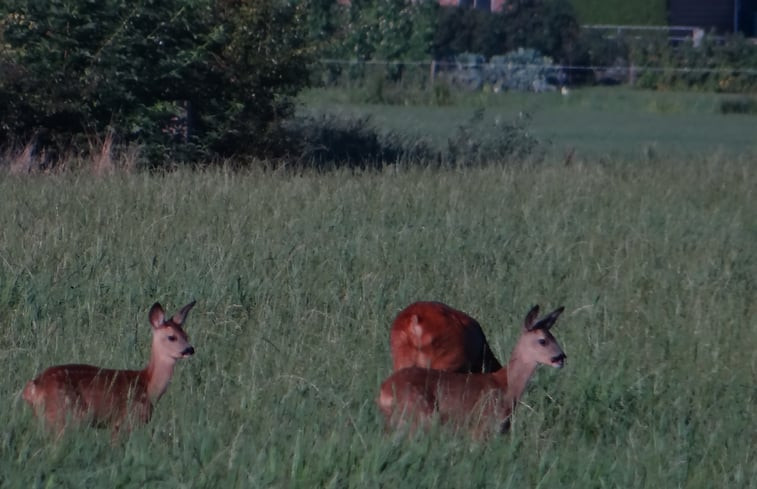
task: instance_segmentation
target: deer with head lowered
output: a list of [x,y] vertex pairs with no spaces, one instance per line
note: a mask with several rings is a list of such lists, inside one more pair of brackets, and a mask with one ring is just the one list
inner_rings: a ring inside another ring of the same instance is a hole
[[194,354],[194,348],[188,343],[188,337],[183,328],[188,313],[195,304],[193,300],[171,318],[166,318],[162,306],[156,302],[149,311],[149,320],[152,326],[152,344],[149,364],[142,370],[115,370],[80,364],[59,365],[48,368],[35,378],[27,383],[23,391],[23,399],[29,403],[37,416],[44,417],[51,428],[61,435],[68,420],[90,423],[95,426],[110,426],[114,437],[122,430],[129,431],[136,424],[144,424],[149,421],[155,404],[165,392],[171,380],[176,361]]
[[492,352],[480,325],[476,320],[464,313],[440,302],[416,302],[403,309],[396,317],[390,329],[390,342],[394,372],[409,367],[416,367],[455,372],[492,372],[500,369],[501,365]]
[[493,373],[455,373],[413,366],[395,372],[382,383],[377,401],[389,427],[397,427],[406,423],[413,429],[419,426],[427,426],[436,412],[441,424],[447,423],[470,430],[478,437],[485,437],[494,432],[505,432],[509,427],[509,417],[522,395],[530,378],[539,364],[544,364],[559,368],[563,367],[566,356],[550,331],[564,308],[559,308],[543,318],[538,320],[539,306],[534,306],[525,318],[521,333],[507,365]]

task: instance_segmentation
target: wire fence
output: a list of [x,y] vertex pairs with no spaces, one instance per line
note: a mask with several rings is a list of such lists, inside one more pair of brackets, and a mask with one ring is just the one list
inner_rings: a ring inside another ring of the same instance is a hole
[[[651,33],[666,36],[668,41],[672,43],[690,42],[694,45],[698,45],[703,39],[705,35],[705,30],[699,27],[678,25],[662,26],[620,25],[600,24],[592,24],[590,25],[582,25],[581,29],[588,31],[598,31],[603,34],[605,38],[609,39],[634,37],[632,38],[642,38],[647,36]],[[714,40],[722,40],[724,36],[717,36],[709,33],[708,38]]]
[[551,91],[575,85],[617,84],[636,85],[651,87],[665,81],[690,86],[707,84],[716,90],[757,93],[757,67],[692,67],[649,65],[637,65],[621,61],[605,65],[587,65],[553,64],[542,61],[534,63],[504,62],[486,62],[480,57],[473,56],[453,61],[399,61],[331,59],[321,59],[320,82],[325,86],[360,86],[369,83],[388,83],[401,88],[432,88],[436,82],[441,81],[458,88],[473,90],[490,88],[494,91],[517,89],[529,91]]
[[[718,74],[730,73],[757,76],[757,68],[729,68],[725,67],[709,68],[687,67],[670,67],[643,65],[575,65],[551,64],[550,68],[566,71],[604,71],[612,69],[622,69],[627,71],[644,72],[656,72]],[[450,69],[463,67],[478,66],[486,67],[495,65],[488,63],[470,63],[450,61],[432,61],[428,60],[420,61],[349,60],[344,59],[319,59],[320,64],[344,67],[357,66],[375,66],[392,68],[411,67],[418,67],[430,70],[434,67],[441,69],[445,68]],[[521,64],[514,63],[513,67],[527,68],[542,67],[542,64],[525,63]]]

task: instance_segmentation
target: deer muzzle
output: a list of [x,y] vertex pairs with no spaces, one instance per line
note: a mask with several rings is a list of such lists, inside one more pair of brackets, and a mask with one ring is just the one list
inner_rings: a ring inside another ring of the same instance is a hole
[[565,361],[567,357],[564,353],[560,353],[560,354],[553,357],[552,356],[551,362],[552,360],[552,366],[558,368],[562,368],[564,365]]

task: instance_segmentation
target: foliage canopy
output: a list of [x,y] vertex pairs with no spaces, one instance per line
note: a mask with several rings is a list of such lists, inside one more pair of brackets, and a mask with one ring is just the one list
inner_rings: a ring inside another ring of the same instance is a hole
[[293,112],[289,97],[308,83],[308,65],[312,55],[302,20],[306,7],[278,0],[236,1],[231,0],[101,1],[54,0],[48,1],[10,0],[0,5],[0,62],[4,75],[0,80],[0,142],[26,142],[32,139],[57,151],[82,150],[86,138],[112,131],[121,142],[139,142],[149,149],[151,159],[213,157],[260,151],[271,145],[268,136],[275,131],[279,121]]

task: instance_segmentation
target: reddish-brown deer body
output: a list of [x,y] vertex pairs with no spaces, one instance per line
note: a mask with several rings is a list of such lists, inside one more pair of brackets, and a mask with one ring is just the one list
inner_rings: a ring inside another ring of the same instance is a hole
[[526,317],[521,335],[506,367],[492,373],[465,374],[413,367],[406,368],[394,373],[382,383],[378,400],[379,407],[386,419],[388,427],[408,423],[412,428],[427,424],[436,412],[441,423],[451,423],[471,430],[480,437],[496,431],[503,431],[509,424],[509,417],[539,363],[561,368],[567,358],[549,330],[563,310],[561,307],[537,322],[538,306],[535,306]]
[[416,367],[455,372],[492,372],[500,369],[501,365],[492,352],[479,323],[468,315],[445,304],[437,302],[416,302],[407,307],[398,314],[392,325],[390,333],[390,343],[394,371],[415,366]]
[[154,405],[165,391],[172,377],[174,365],[177,360],[194,354],[194,349],[188,342],[188,338],[182,327],[189,311],[196,304],[192,301],[171,318],[166,320],[162,306],[158,302],[152,306],[149,315],[153,336],[150,361],[144,370],[116,370],[81,364],[61,365],[48,368],[25,386],[23,397],[32,407],[37,416],[44,416],[50,426],[60,433],[69,419],[89,422],[96,426],[112,426],[114,435],[125,425],[127,431],[134,424],[143,424],[149,421]]

